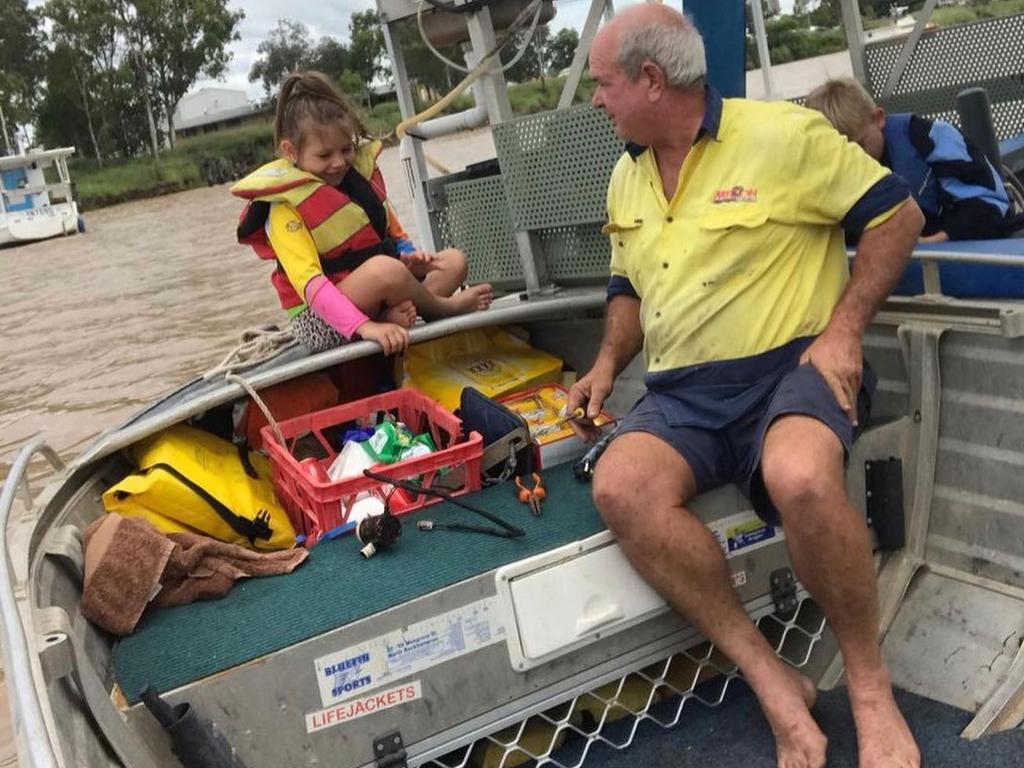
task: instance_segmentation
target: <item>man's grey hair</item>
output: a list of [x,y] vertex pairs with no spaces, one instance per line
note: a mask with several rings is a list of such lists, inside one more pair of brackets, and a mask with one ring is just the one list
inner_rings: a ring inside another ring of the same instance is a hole
[[654,63],[664,71],[669,85],[677,87],[688,87],[698,84],[706,75],[706,61],[704,44],[700,33],[688,18],[681,16],[681,23],[660,21],[630,28],[622,33],[617,63],[625,75],[633,81],[639,78],[643,63],[648,60]]

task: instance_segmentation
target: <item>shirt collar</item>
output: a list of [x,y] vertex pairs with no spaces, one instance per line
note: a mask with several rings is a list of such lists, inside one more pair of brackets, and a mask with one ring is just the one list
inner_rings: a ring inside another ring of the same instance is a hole
[[[717,141],[720,127],[723,108],[723,100],[721,95],[713,86],[705,84],[705,109],[695,143],[701,140],[706,134]],[[635,162],[648,148],[633,142],[626,142],[625,150]]]

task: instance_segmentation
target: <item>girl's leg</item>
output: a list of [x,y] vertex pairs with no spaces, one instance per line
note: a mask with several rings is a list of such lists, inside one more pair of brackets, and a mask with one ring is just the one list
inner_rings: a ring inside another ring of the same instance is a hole
[[388,256],[374,256],[361,265],[342,280],[338,287],[351,300],[371,318],[376,317],[387,307],[392,307],[406,300],[412,301],[420,315],[429,320],[486,309],[492,301],[491,287],[487,284],[471,287],[452,296],[437,296],[420,283],[399,260]]
[[436,253],[436,262],[440,267],[428,273],[423,280],[424,286],[432,293],[439,296],[451,296],[466,280],[468,273],[466,258],[462,251],[455,248],[449,248]]

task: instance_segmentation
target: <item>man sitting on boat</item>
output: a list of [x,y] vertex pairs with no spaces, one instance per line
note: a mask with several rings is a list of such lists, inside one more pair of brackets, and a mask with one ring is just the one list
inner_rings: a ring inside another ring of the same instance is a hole
[[954,126],[941,120],[932,120],[908,113],[888,114],[875,103],[859,82],[848,77],[827,81],[808,95],[806,105],[823,113],[840,133],[859,145],[874,158],[906,180],[926,219],[921,242],[988,239],[1009,237],[1024,224],[1024,216],[1014,211],[1001,175],[980,150]]
[[[725,559],[714,537],[684,506],[700,493],[733,482],[746,489],[757,512],[768,521],[784,523],[793,568],[830,620],[844,655],[862,768],[919,766],[918,748],[895,702],[878,643],[878,607],[868,529],[846,496],[843,464],[869,407],[873,376],[862,360],[863,332],[903,272],[924,220],[905,183],[841,136],[820,115],[796,105],[723,98],[707,84],[703,40],[688,19],[664,5],[645,4],[628,8],[600,31],[591,47],[590,70],[597,83],[593,104],[604,109],[628,145],[609,182],[608,212],[612,251],[605,334],[595,364],[572,389],[567,409],[585,406],[588,418],[596,418],[617,374],[643,349],[648,393],[620,423],[620,431],[596,467],[593,492],[596,505],[636,570],[736,663],[761,703],[775,737],[778,764],[787,768],[819,768],[825,764],[826,739],[809,712],[816,692],[811,682],[781,662],[749,618],[732,590]],[[849,278],[843,231],[861,236],[855,268]]]

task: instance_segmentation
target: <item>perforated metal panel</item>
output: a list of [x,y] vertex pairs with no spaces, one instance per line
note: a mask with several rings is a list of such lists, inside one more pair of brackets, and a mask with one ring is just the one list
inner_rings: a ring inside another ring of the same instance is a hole
[[561,285],[606,283],[609,275],[610,245],[608,236],[601,234],[601,224],[586,224],[577,226],[557,227],[535,232],[544,254],[550,279]]
[[623,141],[615,136],[610,122],[603,113],[586,104],[568,109],[527,116],[494,126],[494,139],[514,228],[518,230],[531,230],[603,222],[606,217],[606,190],[612,169],[623,151]]
[[[598,743],[623,751],[633,743],[641,723],[647,721],[666,729],[685,725],[685,714],[694,706],[716,707],[723,702],[731,683],[740,678],[737,669],[706,641],[654,664],[627,672],[620,678],[591,691],[583,693],[514,725],[457,748],[445,755],[422,764],[431,768],[512,768],[530,760],[535,767],[580,768],[585,765],[593,746]],[[781,657],[797,668],[806,666],[826,627],[821,610],[810,600],[804,600],[792,615],[768,615],[759,620],[758,625]]]
[[991,101],[996,134],[1001,139],[1024,132],[1024,58],[1021,54],[1024,37],[1024,13],[924,32],[893,96],[880,100],[880,94],[904,44],[904,39],[887,40],[868,45],[865,50],[865,60],[870,91],[888,111],[911,112],[959,124],[955,103],[957,93],[967,87],[980,86],[987,90]]
[[489,282],[499,289],[514,290],[524,286],[520,257],[514,236],[503,184],[499,175],[485,178],[452,183],[445,188],[448,204],[437,216],[440,238],[445,247],[457,247],[466,254],[469,267],[469,282]]

